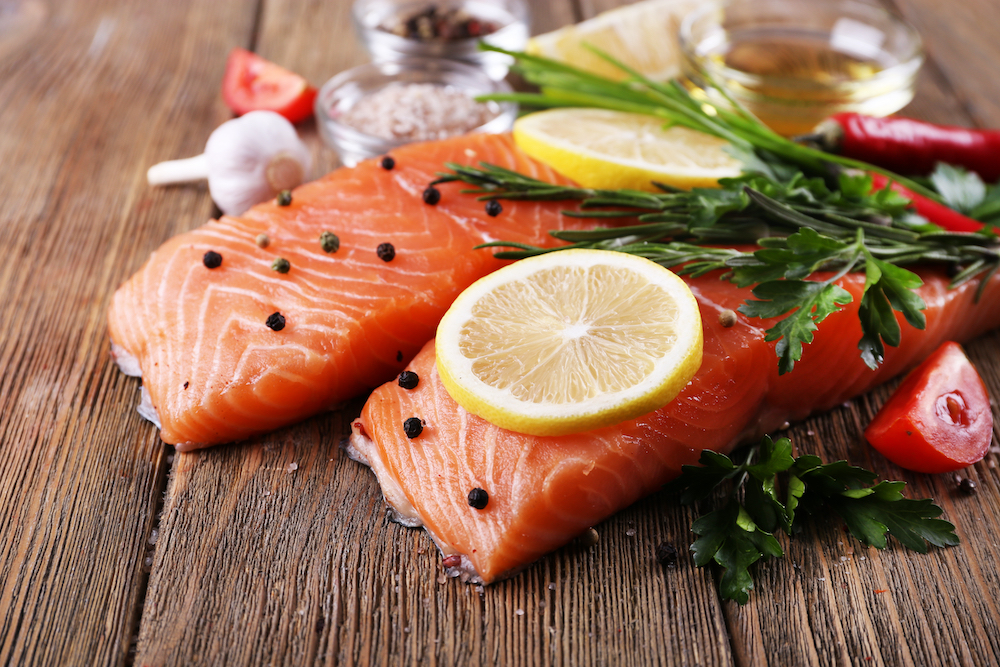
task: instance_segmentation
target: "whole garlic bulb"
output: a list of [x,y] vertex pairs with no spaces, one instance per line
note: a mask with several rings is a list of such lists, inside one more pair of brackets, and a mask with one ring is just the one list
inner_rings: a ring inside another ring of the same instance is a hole
[[308,179],[311,167],[311,155],[300,139],[291,123],[277,113],[266,111],[252,111],[238,118],[225,122],[210,135],[203,155],[192,158],[161,163],[149,169],[148,178],[151,185],[185,182],[207,178],[211,197],[224,213],[234,215],[242,213],[254,205],[272,198],[281,191],[295,187]]

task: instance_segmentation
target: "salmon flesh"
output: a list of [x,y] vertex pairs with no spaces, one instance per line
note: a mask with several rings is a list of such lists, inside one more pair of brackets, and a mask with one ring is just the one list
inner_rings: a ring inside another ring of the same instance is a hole
[[[925,284],[918,290],[927,304],[927,329],[917,331],[901,320],[902,342],[898,348],[887,348],[885,362],[874,372],[862,363],[857,346],[861,334],[857,311],[865,277],[852,273],[839,282],[854,296],[853,304],[827,317],[791,373],[778,376],[774,344],[763,339],[771,321],[738,317],[734,327],[720,324],[720,312],[737,309],[752,293],[710,275],[687,281],[699,303],[704,331],[703,364],[691,383],[668,406],[640,418],[587,433],[543,438],[506,431],[462,409],[445,391],[436,370],[433,341],[427,344],[408,367],[420,377],[416,388],[406,390],[393,381],[373,392],[353,426],[347,452],[372,468],[397,519],[406,526],[423,526],[454,565],[449,573],[485,584],[510,575],[621,509],[654,492],[679,474],[682,465],[695,463],[704,448],[726,453],[736,445],[863,393],[920,361],[945,340],[963,341],[1000,325],[1000,279],[993,279],[976,304],[976,280],[952,290],[944,273],[919,271]],[[413,416],[423,420],[422,432],[412,440],[405,435],[402,423]],[[471,508],[467,495],[474,488],[484,489],[489,499],[484,509]]]
[[[469,165],[485,161],[555,183],[569,182],[521,153],[507,135],[471,135],[450,140],[413,145],[393,151],[394,169],[384,169],[378,159],[340,170],[294,191],[290,206],[264,203],[239,216],[227,216],[165,242],[115,294],[108,318],[113,356],[125,373],[142,376],[142,414],[159,425],[162,440],[183,451],[243,439],[290,424],[365,392],[397,374],[433,334],[440,318],[463,288],[504,264],[476,245],[499,238],[537,245],[554,243],[546,231],[585,224],[559,214],[566,202],[505,202],[499,216],[486,215],[484,203],[460,192],[463,183],[439,184],[440,202],[425,204],[423,192],[448,161]],[[339,248],[328,253],[320,246],[320,235],[328,230],[339,237]],[[210,251],[221,255],[221,265],[211,269],[204,256]],[[271,268],[278,257],[291,263],[286,274]],[[270,240],[265,248],[256,243],[262,233]]]

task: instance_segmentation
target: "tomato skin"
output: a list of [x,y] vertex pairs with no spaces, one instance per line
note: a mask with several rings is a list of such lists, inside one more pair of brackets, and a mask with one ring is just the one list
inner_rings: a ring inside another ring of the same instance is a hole
[[937,473],[954,471],[981,460],[987,451],[992,440],[992,414],[986,389],[979,375],[957,343],[947,341],[905,378],[865,431],[867,440],[887,458],[904,468],[918,472]]
[[278,113],[294,123],[307,119],[313,114],[313,104],[318,91],[302,77],[263,58],[239,47],[232,49],[228,57],[222,85],[223,100],[233,112],[240,115],[256,110],[268,110]]

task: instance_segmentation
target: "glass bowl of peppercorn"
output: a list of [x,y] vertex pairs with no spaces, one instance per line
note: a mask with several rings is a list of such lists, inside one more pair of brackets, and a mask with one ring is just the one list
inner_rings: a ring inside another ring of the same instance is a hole
[[517,105],[509,102],[476,102],[475,96],[497,93],[508,93],[512,90],[506,82],[490,78],[484,70],[453,60],[411,57],[399,60],[364,64],[336,75],[321,88],[315,101],[315,112],[320,133],[326,143],[335,149],[344,165],[353,166],[363,159],[387,155],[392,149],[408,143],[443,139],[468,133],[500,133],[510,131],[517,115]]
[[523,51],[529,36],[529,10],[526,0],[441,0],[428,2],[409,0],[356,0],[353,6],[353,21],[362,41],[374,61],[390,61],[408,57],[442,58],[460,61],[482,68],[494,79],[503,79],[513,61],[500,53],[480,51],[479,41],[509,50]]

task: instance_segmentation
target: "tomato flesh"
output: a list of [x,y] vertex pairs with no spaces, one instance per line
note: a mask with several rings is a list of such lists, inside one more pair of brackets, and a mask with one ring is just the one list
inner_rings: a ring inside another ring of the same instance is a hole
[[242,48],[235,48],[229,53],[222,88],[223,99],[229,108],[239,116],[254,110],[269,110],[280,114],[295,124],[313,115],[313,105],[317,92],[303,77],[262,58]]
[[907,376],[865,431],[866,438],[881,453],[896,464],[913,471],[933,473],[948,472],[965,467],[982,459],[992,440],[992,414],[986,389],[979,375],[957,343],[946,342]]

